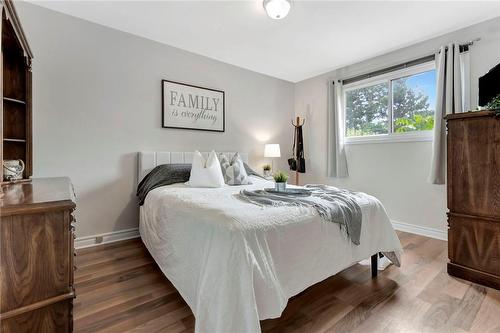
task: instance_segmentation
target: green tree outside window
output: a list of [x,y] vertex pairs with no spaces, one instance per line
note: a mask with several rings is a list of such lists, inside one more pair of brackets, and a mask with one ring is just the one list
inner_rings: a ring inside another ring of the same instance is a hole
[[[385,134],[389,134],[389,111],[388,113],[390,99],[389,90],[389,82],[384,82],[370,86],[346,91],[346,137]],[[417,89],[412,89],[407,83],[410,77],[404,77],[391,81],[392,89],[393,131],[397,133],[432,130],[434,126],[434,111],[430,104],[428,96]]]

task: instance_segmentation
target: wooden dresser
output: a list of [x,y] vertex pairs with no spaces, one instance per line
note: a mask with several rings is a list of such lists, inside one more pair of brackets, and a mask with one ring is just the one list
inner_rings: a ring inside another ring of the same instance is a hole
[[492,110],[449,115],[446,117],[448,130],[447,143],[448,219],[448,245],[449,253],[448,274],[495,288],[500,290],[500,117],[495,118]]
[[75,198],[72,185],[68,178],[40,178],[27,182],[3,186],[5,197],[0,200],[1,234],[1,271],[0,292],[1,296],[0,329],[1,333],[42,332],[71,332],[73,324],[72,313],[72,303],[75,296],[73,284],[74,258],[74,219],[72,213],[75,208]]

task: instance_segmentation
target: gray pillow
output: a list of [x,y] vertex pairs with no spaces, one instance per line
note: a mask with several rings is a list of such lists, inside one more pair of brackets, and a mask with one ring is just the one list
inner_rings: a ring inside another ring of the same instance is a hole
[[224,154],[219,154],[219,159],[222,171],[224,178],[226,184],[231,185],[247,185],[252,184],[248,176],[243,162],[238,152],[232,158],[230,162]]

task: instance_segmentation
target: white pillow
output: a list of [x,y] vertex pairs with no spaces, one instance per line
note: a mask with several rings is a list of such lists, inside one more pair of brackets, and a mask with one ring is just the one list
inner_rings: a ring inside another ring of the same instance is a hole
[[206,161],[202,155],[199,151],[195,151],[193,158],[192,166],[189,180],[187,184],[191,187],[203,187],[214,188],[223,187],[225,183],[220,164],[215,151],[212,151],[209,155]]

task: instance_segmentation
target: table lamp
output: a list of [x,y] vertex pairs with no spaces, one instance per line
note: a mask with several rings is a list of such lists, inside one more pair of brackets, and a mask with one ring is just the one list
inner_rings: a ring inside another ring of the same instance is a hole
[[273,173],[274,171],[273,159],[277,157],[281,157],[280,150],[280,145],[278,144],[265,144],[264,157],[269,158],[271,158],[272,168],[271,166]]

